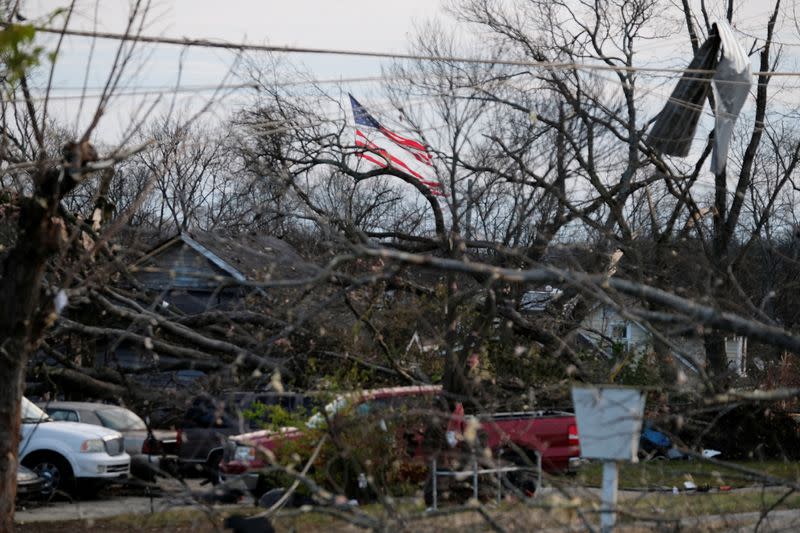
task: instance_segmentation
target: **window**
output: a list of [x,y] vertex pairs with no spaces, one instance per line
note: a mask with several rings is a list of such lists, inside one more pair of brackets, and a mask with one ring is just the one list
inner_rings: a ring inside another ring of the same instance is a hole
[[615,323],[610,325],[610,337],[614,340],[627,340],[627,324],[623,323]]
[[96,414],[104,426],[118,431],[147,430],[146,424],[135,413],[123,408],[115,408],[111,407],[96,411]]
[[60,421],[79,422],[77,412],[71,410],[55,409],[50,409],[49,413],[52,419],[56,421]]
[[21,404],[21,415],[23,423],[37,423],[41,421],[47,421],[51,419],[48,415],[38,407],[23,396]]
[[235,428],[239,426],[236,413],[232,411],[232,407],[225,409],[225,402],[216,402],[209,397],[201,396],[194,399],[186,413],[183,422],[183,428]]

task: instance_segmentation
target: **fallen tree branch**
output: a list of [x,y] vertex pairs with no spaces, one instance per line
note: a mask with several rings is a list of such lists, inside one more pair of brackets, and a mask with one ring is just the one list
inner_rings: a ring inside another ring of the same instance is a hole
[[249,311],[207,311],[200,314],[188,316],[173,320],[173,322],[192,327],[199,327],[217,324],[227,323],[242,324],[251,324],[267,326],[285,326],[287,322],[262,314]]
[[108,338],[116,337],[129,340],[147,349],[151,349],[159,353],[170,355],[181,358],[194,359],[202,361],[216,361],[218,358],[206,352],[191,348],[184,347],[121,329],[105,327],[88,326],[62,317],[59,319],[57,333],[60,331],[74,331],[97,337]]
[[235,357],[256,360],[272,368],[281,367],[281,362],[272,358],[259,356],[229,342],[207,337],[187,327],[169,320],[155,313],[148,311],[137,312],[112,304],[108,299],[97,293],[93,293],[92,297],[107,311],[119,317],[148,324],[157,325],[172,334],[182,338],[204,349],[226,353]]
[[459,272],[472,275],[479,274],[489,276],[495,279],[523,283],[559,283],[572,285],[585,292],[588,286],[606,290],[610,289],[672,310],[697,323],[717,329],[756,339],[788,350],[800,355],[800,337],[787,330],[698,303],[657,288],[636,282],[600,274],[590,274],[551,267],[543,267],[521,270],[496,267],[482,263],[477,263],[440,258],[427,255],[417,255],[386,249],[378,249],[359,246],[358,251],[363,255],[428,267],[444,271]]
[[48,368],[47,371],[51,380],[64,386],[66,383],[71,389],[79,390],[88,396],[92,396],[108,400],[118,401],[123,397],[136,396],[139,398],[144,398],[149,395],[144,394],[145,388],[138,388],[137,392],[134,394],[125,387],[97,379],[86,374],[80,371],[67,368]]
[[368,327],[374,340],[380,347],[391,367],[394,371],[406,381],[411,384],[415,384],[419,382],[415,379],[399,365],[385,341],[381,332],[367,316],[356,309],[348,293],[344,295],[344,302],[356,319],[360,321]]

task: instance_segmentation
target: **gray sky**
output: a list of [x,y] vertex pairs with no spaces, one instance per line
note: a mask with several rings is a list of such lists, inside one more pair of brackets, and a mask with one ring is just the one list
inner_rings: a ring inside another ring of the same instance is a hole
[[[144,34],[178,37],[204,37],[234,42],[286,44],[398,50],[404,50],[406,36],[415,20],[435,15],[439,10],[439,0],[406,0],[400,2],[344,0],[155,0],[150,11],[149,23]],[[97,12],[98,29],[109,31],[121,31],[124,27],[125,17],[129,12],[130,0],[99,0]],[[95,22],[95,0],[78,0],[72,26],[89,30]],[[61,6],[69,6],[69,0],[29,0],[26,4],[27,16],[36,17]]]
[[[201,38],[219,41],[399,52],[407,52],[407,40],[415,25],[440,13],[439,0],[406,0],[400,2],[345,0],[155,0],[143,34],[160,36]],[[229,51],[196,49],[186,50],[176,46],[141,45],[137,57],[124,80],[125,90],[158,86],[173,86],[179,77],[182,85],[215,85],[221,81],[232,65],[235,54]],[[67,37],[63,43],[53,82],[58,94],[79,94],[84,83],[92,42],[87,38]],[[130,5],[128,0],[79,0],[70,27],[76,29],[123,32]],[[380,76],[380,60],[323,56],[304,56],[296,59],[318,79]],[[122,96],[113,103],[99,130],[102,134],[119,137],[122,125],[130,120],[131,110],[139,109],[156,98]],[[88,93],[96,93],[105,82],[117,48],[117,42],[98,40],[88,72]],[[53,114],[71,124],[86,125],[92,100],[87,103],[80,119],[76,117],[76,100],[54,100],[51,104]],[[23,12],[30,19],[41,17],[57,8],[70,5],[68,0],[28,0]],[[209,93],[182,95],[179,101],[194,108],[206,100]],[[223,105],[214,107],[217,114],[224,115],[236,100],[228,98]],[[48,38],[48,49],[55,45],[55,38]]]
[[[440,0],[405,0],[401,2],[349,0],[154,0],[144,33],[148,35],[200,38],[224,41],[394,52],[405,52],[415,25],[442,13]],[[199,49],[184,50],[176,46],[141,45],[136,60],[127,71],[122,91],[155,86],[174,86],[179,78],[183,86],[214,85],[221,81],[233,62],[234,54],[227,51]],[[96,41],[91,64],[86,70],[92,44],[90,39],[67,37],[64,43],[54,75],[55,94],[78,94],[88,71],[87,93],[96,93],[104,83],[118,46],[114,41]],[[77,7],[70,26],[74,28],[121,32],[132,0],[77,0]],[[305,55],[291,58],[301,62],[319,79],[380,76],[381,60]],[[644,45],[642,54],[637,56],[639,64],[684,67],[690,59],[685,34],[672,39],[657,40]],[[111,105],[97,133],[109,143],[118,138],[134,112],[145,107],[157,97],[119,96]],[[736,26],[746,47],[754,42],[745,35],[763,35],[768,13],[774,3],[741,0],[737,6]],[[72,127],[84,127],[93,109],[90,99],[78,118],[76,100],[53,100],[50,113]],[[797,68],[797,62],[792,60],[799,48],[796,28],[787,22],[794,8],[793,2],[786,2],[778,36],[790,45],[785,47],[783,70]],[[674,76],[644,77],[639,81],[644,93],[658,100],[666,98],[675,82]],[[27,0],[24,13],[32,20],[60,7],[69,5],[69,0]],[[226,116],[245,95],[239,92],[211,110],[218,116]],[[179,103],[191,108],[200,105],[209,97],[207,93],[180,95]],[[721,15],[724,1],[707,1],[712,15]],[[775,98],[796,99],[796,90],[773,93]],[[795,89],[800,83],[796,77],[779,81]],[[54,37],[47,41],[48,49],[54,46]],[[368,91],[369,87],[357,86],[356,91]],[[604,77],[614,81],[614,76],[607,72]],[[161,109],[169,105],[166,97]]]

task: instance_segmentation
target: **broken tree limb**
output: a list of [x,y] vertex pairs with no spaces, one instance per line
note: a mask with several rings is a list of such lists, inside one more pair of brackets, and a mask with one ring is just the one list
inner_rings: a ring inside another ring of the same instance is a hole
[[196,349],[180,346],[160,340],[121,329],[114,328],[90,326],[73,321],[65,318],[60,318],[58,324],[58,329],[64,331],[73,331],[104,338],[123,337],[143,347],[150,348],[156,352],[181,358],[193,359],[203,361],[214,361],[219,359],[213,355]]
[[273,358],[259,356],[234,344],[222,340],[210,338],[182,325],[171,321],[153,312],[145,310],[139,312],[115,305],[98,293],[93,293],[92,297],[108,312],[122,318],[147,324],[157,325],[169,333],[192,343],[203,349],[220,352],[258,362],[272,368],[281,366],[281,362]]
[[702,325],[759,340],[800,355],[800,337],[787,330],[704,305],[648,285],[615,277],[609,279],[603,274],[591,274],[552,267],[541,267],[522,270],[502,268],[481,263],[469,262],[440,258],[428,255],[411,254],[394,250],[357,247],[363,255],[398,261],[404,263],[430,267],[438,270],[486,275],[498,280],[537,283],[560,283],[573,286],[585,292],[587,287],[606,290],[611,289],[619,293],[634,297],[672,310]]
[[[60,386],[72,390],[79,390],[86,395],[103,399],[117,401],[121,398],[134,396],[126,387],[92,377],[78,370],[66,368],[49,368],[47,371],[48,377],[54,382]],[[136,392],[137,397],[142,397],[142,390]]]

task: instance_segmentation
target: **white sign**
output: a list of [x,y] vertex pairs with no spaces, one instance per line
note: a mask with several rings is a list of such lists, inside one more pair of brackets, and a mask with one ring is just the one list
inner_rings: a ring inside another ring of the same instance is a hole
[[642,391],[630,388],[601,386],[597,387],[573,388],[572,393],[582,457],[592,459],[637,461],[638,448],[642,425],[645,397]]

